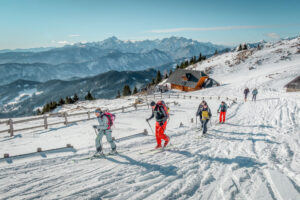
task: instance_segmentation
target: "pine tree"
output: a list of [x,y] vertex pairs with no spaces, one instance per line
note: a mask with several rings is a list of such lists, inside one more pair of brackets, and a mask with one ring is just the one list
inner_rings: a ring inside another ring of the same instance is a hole
[[169,78],[173,72],[174,71],[170,70],[169,74]]
[[161,74],[159,70],[158,69],[157,74],[155,81],[156,84],[160,83],[162,80]]
[[94,100],[95,99],[92,95],[90,91],[89,91],[87,95],[85,96],[85,100]]
[[130,96],[131,95],[131,91],[129,85],[125,85],[123,89],[123,96]]
[[59,104],[60,106],[64,104],[65,104],[65,100],[61,98],[59,102]]
[[180,67],[177,63],[176,68],[177,69],[181,68]]
[[116,98],[120,98],[121,96],[120,91],[119,89],[116,97]]
[[202,61],[202,54],[200,53],[198,60],[198,62]]
[[65,99],[65,104],[71,104],[72,100],[71,98],[67,96]]
[[42,113],[40,109],[38,108],[36,112],[36,115],[41,115]]
[[155,83],[155,79],[153,77],[152,80],[151,85],[154,85]]
[[74,103],[78,101],[79,99],[78,95],[75,93],[73,97],[73,101]]
[[242,51],[243,49],[241,44],[240,44],[237,51]]
[[218,55],[218,51],[216,49],[214,55]]
[[135,85],[132,95],[133,94],[137,94],[138,92],[137,88],[136,87]]
[[247,44],[243,44],[243,49],[241,50],[247,50],[248,49]]

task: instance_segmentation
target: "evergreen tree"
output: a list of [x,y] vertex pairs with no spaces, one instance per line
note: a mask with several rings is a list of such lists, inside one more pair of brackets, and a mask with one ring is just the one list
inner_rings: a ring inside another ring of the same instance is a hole
[[240,44],[237,51],[239,51],[243,50],[242,45]]
[[247,44],[243,44],[243,49],[241,50],[247,50],[248,49]]
[[123,89],[123,96],[130,96],[131,95],[131,91],[129,85],[125,85]]
[[181,68],[180,67],[177,63],[176,68],[177,69]]
[[72,103],[72,99],[71,98],[67,96],[65,99],[65,104],[71,104]]
[[216,49],[214,55],[218,55],[218,51]]
[[202,54],[200,53],[198,60],[198,62],[202,61]]
[[75,93],[73,97],[73,101],[74,103],[78,101],[79,99],[78,95]]
[[36,112],[36,115],[41,115],[42,113],[40,109],[38,108]]
[[120,91],[119,89],[116,97],[116,98],[120,98],[121,96]]
[[161,74],[159,70],[158,69],[156,78],[155,83],[157,84],[161,82],[162,80]]
[[65,104],[65,100],[61,98],[59,102],[59,104],[60,106],[64,104]]
[[169,74],[169,78],[173,72],[174,71],[170,70]]
[[90,91],[89,91],[87,95],[85,96],[85,100],[94,100],[95,99],[92,95]]
[[167,79],[169,77],[167,71],[164,76],[164,79]]
[[151,85],[154,85],[155,83],[155,79],[153,77],[152,80]]
[[136,87],[135,85],[132,95],[133,94],[137,94],[138,92],[137,88]]

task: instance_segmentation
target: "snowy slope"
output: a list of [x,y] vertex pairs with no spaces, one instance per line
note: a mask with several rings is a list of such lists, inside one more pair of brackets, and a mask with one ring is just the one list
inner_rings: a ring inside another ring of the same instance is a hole
[[[93,160],[79,160],[93,153],[95,135],[91,125],[98,123],[94,120],[72,124],[66,127],[58,127],[47,130],[16,133],[15,138],[10,138],[5,135],[0,136],[0,156],[7,152],[13,155],[35,151],[38,146],[47,149],[64,146],[68,143],[74,145],[76,151],[63,151],[49,152],[4,160],[0,159],[0,199],[217,199],[252,199],[259,200],[278,199],[283,200],[290,199],[295,200],[300,198],[300,93],[286,93],[282,87],[300,73],[300,55],[292,51],[291,43],[299,45],[299,38],[291,41],[283,41],[255,52],[242,63],[229,67],[224,63],[230,56],[232,61],[238,53],[234,52],[211,58],[210,62],[195,67],[200,68],[215,66],[210,76],[224,84],[220,87],[212,88],[187,94],[197,96],[223,96],[220,100],[216,98],[206,99],[213,113],[213,118],[208,128],[208,136],[201,139],[201,133],[195,128],[196,124],[190,121],[194,116],[200,100],[194,99],[163,99],[168,102],[176,100],[180,105],[171,105],[171,117],[166,132],[171,138],[171,149],[159,153],[147,152],[155,146],[155,138],[144,119],[152,114],[150,110],[145,108],[117,114],[113,135],[118,140],[117,145],[121,155]],[[135,100],[130,99],[100,100],[88,103],[82,102],[79,106],[113,108],[129,105]],[[227,100],[223,97],[239,98],[237,102],[230,107],[227,114],[227,124],[217,125],[217,109],[221,100]],[[259,92],[257,102],[243,102],[242,91],[246,85],[251,89],[257,87]],[[278,47],[291,52],[288,60],[278,60],[275,51]],[[255,69],[249,70],[250,63],[259,59],[266,59]],[[108,152],[110,148],[104,137],[104,151]],[[140,134],[146,127],[150,136]],[[72,107],[64,107],[63,111],[75,109]],[[179,128],[180,122],[185,125]],[[151,124],[153,129],[154,120]]]

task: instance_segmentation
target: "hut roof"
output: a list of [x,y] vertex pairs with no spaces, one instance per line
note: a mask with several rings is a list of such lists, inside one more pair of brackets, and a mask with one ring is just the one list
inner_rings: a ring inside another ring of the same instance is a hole
[[288,88],[300,89],[300,76],[297,77],[287,84],[284,86]]
[[167,82],[172,84],[184,86],[195,88],[197,84],[201,77],[208,76],[203,72],[202,71],[190,70],[178,69],[172,73]]

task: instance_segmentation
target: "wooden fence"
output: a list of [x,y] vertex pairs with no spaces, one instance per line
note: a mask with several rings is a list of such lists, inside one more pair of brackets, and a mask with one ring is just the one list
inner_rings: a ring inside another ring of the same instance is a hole
[[[15,119],[11,119],[0,121],[0,128],[1,124],[5,124],[9,127],[4,130],[0,130],[0,133],[9,133],[13,137],[15,132],[16,132],[34,129],[41,128],[47,129],[51,126],[61,124],[67,125],[73,123],[94,119],[96,118],[91,116],[94,112],[89,110],[89,111],[80,112],[76,113],[66,113],[68,112],[46,114],[42,116],[38,116],[19,120]],[[126,109],[133,108],[136,110],[140,107],[146,107],[150,108],[149,103],[150,98],[154,100],[156,99],[169,99],[173,98],[178,99],[180,98],[185,99],[191,99],[210,100],[215,99],[219,100],[223,99],[232,102],[229,106],[237,101],[237,98],[234,99],[232,98],[217,96],[203,96],[183,95],[167,94],[160,93],[151,95],[143,96],[138,96],[139,98],[143,98],[146,103],[142,104],[135,104],[128,106],[110,110],[105,111],[111,112],[115,112],[120,111],[125,112]],[[27,123],[33,121],[37,121],[42,119],[43,123],[39,125],[16,129],[13,127],[17,124],[22,124]],[[71,117],[78,116],[82,116],[86,116],[86,118],[77,120],[70,120]],[[48,121],[52,118],[58,118],[58,121],[52,122]],[[169,102],[175,104],[177,102]]]
[[[89,110],[89,111],[80,112],[76,113],[69,113],[65,112],[61,113],[55,113],[47,114],[40,116],[33,117],[19,120],[17,119],[10,119],[2,121],[0,121],[0,128],[2,123],[8,126],[8,128],[4,130],[0,130],[0,133],[8,133],[11,135],[9,136],[14,136],[15,131],[16,132],[34,129],[41,128],[48,129],[49,125],[50,126],[61,124],[67,125],[73,123],[89,120],[97,118],[90,115],[95,113],[94,112]],[[125,112],[125,110],[132,108],[134,108],[134,110],[138,110],[138,108],[142,107],[146,107],[150,108],[149,103],[144,103],[146,104],[135,104],[128,106],[123,106],[120,108],[108,110],[108,109],[104,111],[111,112],[115,112],[120,111]],[[31,126],[29,127],[16,129],[14,128],[16,124],[25,124],[29,122],[36,121],[41,121],[42,119],[43,123],[35,126]],[[70,118],[75,116],[86,116],[86,118],[77,120],[70,120]],[[51,118],[57,118],[57,121],[49,123],[49,119],[53,119]],[[172,103],[177,103],[175,102],[169,102]]]

